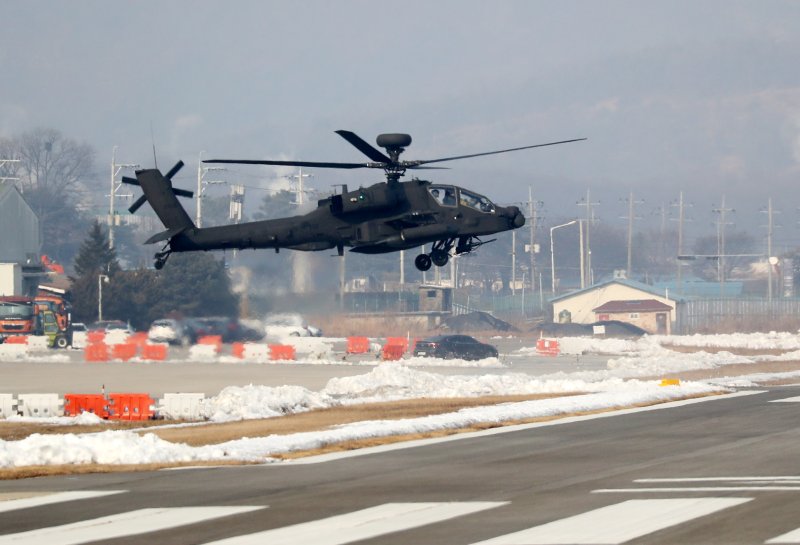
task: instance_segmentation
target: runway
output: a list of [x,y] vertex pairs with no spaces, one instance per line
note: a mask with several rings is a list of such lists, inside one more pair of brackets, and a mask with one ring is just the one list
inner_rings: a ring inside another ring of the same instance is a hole
[[[762,391],[699,402],[671,404],[660,408],[481,435],[332,459],[324,462],[46,478],[0,482],[0,543],[85,543],[95,540],[117,544],[151,542],[163,544],[208,543],[434,543],[447,545],[593,543],[673,544],[678,543],[800,543],[800,430],[798,423],[800,388],[776,387]],[[87,497],[52,501],[58,492],[83,492]]]

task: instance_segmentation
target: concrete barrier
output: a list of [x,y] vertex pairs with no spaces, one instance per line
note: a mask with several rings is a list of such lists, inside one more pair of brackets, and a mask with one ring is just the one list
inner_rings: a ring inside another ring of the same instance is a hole
[[203,393],[165,393],[161,399],[157,409],[158,414],[164,418],[184,420],[198,420],[202,419],[202,409],[205,401],[205,397]]
[[0,394],[0,419],[4,419],[17,414],[17,405],[14,400],[13,394]]
[[57,393],[47,393],[45,394],[20,394],[18,398],[18,410],[23,415],[21,416],[46,418],[63,415],[62,402]]

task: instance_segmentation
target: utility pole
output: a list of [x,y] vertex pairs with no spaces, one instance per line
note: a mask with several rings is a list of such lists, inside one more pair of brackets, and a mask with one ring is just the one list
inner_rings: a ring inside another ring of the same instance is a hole
[[202,161],[203,150],[199,155],[197,175],[196,206],[196,228],[202,228],[202,200],[205,194],[205,189],[207,185],[223,184],[225,182],[221,180],[205,180],[205,175],[210,171],[223,171],[227,169],[223,167],[204,167]]
[[582,278],[582,285],[591,284],[593,283],[593,279],[591,258],[590,235],[590,225],[593,225],[595,221],[594,207],[600,204],[600,201],[594,202],[591,200],[590,189],[587,190],[585,199],[582,199],[576,203],[579,206],[586,206],[586,227],[585,240],[586,256],[585,261],[586,267],[585,280]]
[[[18,163],[21,161],[18,159],[0,159],[0,173],[4,172],[6,166],[12,163]],[[16,177],[8,176],[0,176],[0,183],[8,181],[17,181],[21,178],[14,176]]]
[[512,296],[515,295],[516,287],[516,231],[512,229],[511,258],[511,286]]
[[725,226],[733,224],[726,221],[726,216],[728,212],[734,212],[735,210],[731,208],[726,208],[725,197],[723,194],[720,207],[711,210],[719,216],[717,222],[718,248],[718,279],[720,287],[720,297],[724,296],[725,270],[725,264],[724,260],[725,254]]
[[635,216],[634,207],[637,204],[644,204],[643,200],[634,201],[634,193],[631,191],[628,198],[626,199],[628,207],[628,216],[623,218],[628,220],[627,251],[627,260],[626,277],[630,280],[632,273],[632,250],[633,228],[633,223],[634,219],[642,219],[639,217]]
[[114,249],[114,228],[116,223],[115,212],[115,198],[129,198],[133,195],[117,195],[117,192],[123,183],[115,179],[123,168],[138,168],[139,164],[118,164],[116,161],[116,153],[118,146],[113,146],[111,168],[110,193],[108,225],[109,229],[109,249]]
[[[310,256],[307,252],[298,251],[293,253],[291,257],[293,266],[293,284],[292,288],[295,293],[305,293],[309,291],[310,287],[310,272],[311,267]],[[297,181],[295,188],[295,199],[294,203],[302,211],[306,202],[305,195],[305,191],[303,187],[304,179],[314,176],[308,173],[304,174],[302,168],[298,168],[298,173],[289,177]]]
[[542,201],[533,201],[532,188],[533,187],[529,186],[528,215],[530,238],[529,242],[530,272],[530,277],[531,291],[535,290],[536,284],[536,241],[536,230],[538,226],[539,219],[538,214],[538,208],[542,206]]
[[762,213],[766,213],[768,218],[767,225],[767,280],[768,284],[767,295],[768,301],[772,301],[773,297],[773,275],[772,271],[773,265],[773,250],[774,220],[774,214],[781,212],[773,210],[772,198],[770,197],[768,200],[767,208],[761,210]]
[[[687,204],[685,203],[683,191],[680,191],[678,201],[671,204],[678,207],[678,231],[677,254],[679,256],[683,255],[684,225],[684,221],[692,221],[685,218],[685,211]],[[683,293],[682,272],[683,266],[680,259],[676,260],[677,266],[677,287],[679,295]],[[690,203],[688,206],[692,206]],[[670,218],[674,220],[676,218]]]

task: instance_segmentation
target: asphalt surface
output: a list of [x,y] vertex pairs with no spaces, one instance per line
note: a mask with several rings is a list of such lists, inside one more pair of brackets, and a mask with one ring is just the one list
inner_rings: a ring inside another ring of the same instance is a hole
[[[121,362],[85,363],[83,350],[50,350],[40,354],[32,353],[27,360],[0,362],[0,393],[24,394],[35,393],[82,393],[119,392],[146,393],[156,398],[168,392],[198,392],[210,397],[216,395],[225,387],[252,384],[269,386],[298,385],[315,391],[323,389],[331,378],[364,374],[372,370],[379,361],[378,356],[345,356],[345,344],[341,342],[334,345],[334,353],[342,364],[318,363],[234,363],[229,354],[231,346],[223,346],[223,355],[228,354],[226,362],[190,361],[188,348],[170,347],[168,362]],[[497,339],[489,341],[499,347],[503,368],[468,367],[424,367],[420,368],[434,373],[471,375],[493,373],[519,372],[537,376],[563,371],[567,372],[605,369],[609,357],[596,355],[551,357],[532,355],[524,357],[511,356],[523,347],[535,345],[535,341],[516,339]],[[52,361],[54,357],[64,361]]]
[[[0,497],[10,498],[36,492],[77,491],[125,491],[112,495],[4,511],[0,501],[0,543],[87,543],[118,528],[124,537],[99,539],[102,543],[129,544],[146,542],[164,544],[206,543],[236,536],[248,536],[228,543],[428,543],[460,545],[480,543],[552,543],[713,544],[800,543],[800,430],[798,417],[800,388],[783,386],[761,392],[699,402],[671,404],[655,410],[639,410],[562,423],[457,439],[309,464],[284,463],[259,466],[62,477],[0,482]],[[110,516],[81,535],[76,528],[52,528]],[[165,518],[178,526],[137,536]],[[133,517],[139,509],[162,509],[168,511],[147,511],[133,524],[118,521],[119,516]],[[214,507],[207,511],[172,510],[178,508]]]

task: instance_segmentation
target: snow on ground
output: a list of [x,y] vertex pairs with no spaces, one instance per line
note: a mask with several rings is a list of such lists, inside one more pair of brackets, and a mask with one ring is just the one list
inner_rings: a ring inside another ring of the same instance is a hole
[[[365,374],[331,379],[324,389],[316,392],[297,386],[270,387],[253,385],[227,388],[205,402],[205,417],[217,422],[278,416],[332,406],[415,398],[469,397],[491,395],[581,393],[577,395],[467,409],[441,415],[394,421],[359,422],[316,432],[243,439],[205,447],[193,447],[165,442],[149,432],[142,435],[129,431],[108,431],[90,434],[34,435],[19,441],[0,441],[0,467],[89,463],[121,464],[190,462],[209,460],[265,461],[275,454],[318,447],[340,441],[465,427],[478,422],[500,422],[671,400],[728,388],[749,387],[770,379],[800,379],[800,372],[749,375],[662,387],[657,382],[637,379],[692,369],[716,368],[731,364],[800,359],[800,336],[785,333],[735,335],[696,335],[688,337],[644,337],[635,341],[612,339],[559,339],[563,352],[574,354],[596,353],[620,356],[609,360],[606,370],[562,372],[536,377],[507,370],[493,370],[482,375],[445,375],[423,370],[417,366],[453,365],[503,367],[497,359],[482,362],[436,361],[426,358],[409,358],[397,363],[364,362],[375,367]],[[299,340],[296,349],[306,363],[343,363],[331,355],[331,341],[324,339]],[[668,349],[670,345],[722,348],[779,349],[787,352],[778,356],[737,356],[728,352],[684,354]],[[55,423],[97,423],[98,417],[83,415],[75,418],[53,419]],[[191,355],[199,360],[226,361],[204,348]],[[26,358],[17,348],[5,347],[0,359]],[[529,357],[534,349],[525,348],[510,355],[514,357]]]

